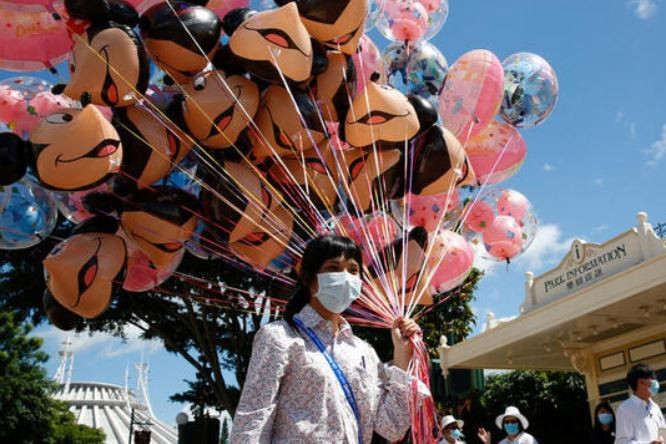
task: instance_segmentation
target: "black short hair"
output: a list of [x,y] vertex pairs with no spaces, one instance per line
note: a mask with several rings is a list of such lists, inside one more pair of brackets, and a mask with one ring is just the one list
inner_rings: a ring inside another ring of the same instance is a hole
[[645,364],[635,364],[629,371],[626,378],[629,385],[633,391],[636,391],[637,387],[638,380],[647,378],[656,379],[656,374],[652,368]]

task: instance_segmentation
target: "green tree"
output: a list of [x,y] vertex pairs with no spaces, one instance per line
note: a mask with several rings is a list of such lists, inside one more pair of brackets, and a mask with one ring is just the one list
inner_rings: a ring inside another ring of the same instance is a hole
[[67,410],[66,406],[50,397],[54,385],[47,378],[42,364],[48,360],[48,355],[40,350],[43,341],[39,338],[28,336],[33,327],[26,323],[21,324],[16,322],[14,313],[3,310],[0,313],[0,383],[0,442],[21,444],[26,443],[81,444],[86,443],[95,444],[104,442],[105,437],[102,431],[76,425],[74,418]]
[[[504,412],[506,406],[512,405],[518,407],[528,418],[530,422],[529,432],[535,436],[541,444],[581,444],[589,442],[590,427],[588,406],[584,378],[576,373],[529,371],[514,371],[495,375],[488,378],[481,401],[487,413],[487,430],[492,430],[493,438],[499,438],[501,434],[494,424],[494,418]],[[493,439],[494,443],[500,439]]]

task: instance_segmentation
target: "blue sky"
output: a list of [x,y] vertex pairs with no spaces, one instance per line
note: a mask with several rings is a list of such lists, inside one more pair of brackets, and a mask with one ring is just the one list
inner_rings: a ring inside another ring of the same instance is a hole
[[[666,51],[666,0],[644,0],[529,1],[521,0],[451,0],[449,19],[442,30],[432,41],[452,63],[465,52],[478,48],[490,49],[502,60],[514,52],[529,51],[545,57],[557,71],[560,87],[559,103],[550,118],[542,126],[522,131],[528,146],[527,159],[521,171],[503,185],[520,191],[532,201],[541,222],[541,229],[531,249],[507,268],[504,264],[491,269],[480,285],[474,307],[482,324],[488,310],[500,317],[514,315],[523,299],[524,272],[529,270],[538,274],[554,266],[565,254],[573,237],[600,243],[634,226],[637,211],[646,211],[653,223],[666,221]],[[183,380],[194,374],[185,362],[162,351],[159,343],[142,343],[133,336],[126,345],[101,335],[91,338],[83,337],[77,341],[74,374],[74,380],[95,380],[123,384],[125,367],[138,361],[142,354],[152,367],[150,389],[154,409],[163,420],[171,422],[182,406],[166,402],[170,394],[184,388]],[[51,375],[57,366],[57,349],[64,336],[49,327],[41,327],[38,332],[46,336],[46,349],[53,357],[46,367]],[[373,38],[382,48],[388,43],[373,32]],[[133,371],[131,385],[136,383]]]

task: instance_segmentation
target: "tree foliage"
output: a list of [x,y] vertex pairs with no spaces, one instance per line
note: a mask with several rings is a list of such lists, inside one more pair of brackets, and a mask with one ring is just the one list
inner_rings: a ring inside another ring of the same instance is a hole
[[103,431],[75,424],[75,419],[64,404],[51,398],[50,394],[55,387],[47,378],[42,364],[48,360],[48,355],[41,350],[42,339],[29,336],[32,328],[29,324],[16,322],[14,314],[4,310],[0,310],[0,380],[0,442],[15,443],[90,444],[103,443],[105,438]]

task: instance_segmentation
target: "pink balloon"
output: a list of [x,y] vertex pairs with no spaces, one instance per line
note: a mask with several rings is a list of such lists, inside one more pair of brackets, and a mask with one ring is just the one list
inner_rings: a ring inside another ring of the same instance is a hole
[[466,212],[464,226],[468,229],[475,232],[483,233],[491,223],[495,217],[493,209],[489,204],[479,200],[477,200]]
[[509,216],[501,215],[495,218],[483,233],[483,241],[486,251],[493,257],[500,260],[509,260],[521,253],[523,245],[523,231],[514,218]]
[[388,17],[389,28],[391,33],[395,40],[413,42],[419,40],[425,35],[428,25],[428,13],[424,5],[414,0],[385,0],[384,7],[384,12]]
[[394,241],[399,231],[398,225],[392,217],[381,213],[375,213],[362,218],[358,218],[349,214],[342,215],[338,219],[338,226],[335,231],[337,234],[348,237],[356,242],[362,248],[364,264],[373,263],[371,251],[380,251],[386,246]]
[[460,57],[450,68],[440,98],[439,109],[441,118],[445,127],[455,134],[464,145],[469,138],[479,133],[488,125],[498,112],[504,92],[504,73],[501,62],[492,52],[485,50],[473,50]]
[[462,284],[471,271],[474,260],[474,252],[472,248],[464,238],[458,234],[448,230],[442,230],[434,238],[433,243],[432,252],[427,262],[432,277],[430,283],[431,292],[438,294],[448,291]]
[[357,87],[354,95],[361,94],[373,73],[377,72],[385,78],[385,68],[381,53],[370,37],[365,34],[360,38],[359,51],[353,55],[353,61],[355,68],[357,79]]
[[503,191],[497,202],[497,210],[500,215],[509,216],[514,218],[520,226],[522,226],[522,222],[528,211],[530,203],[524,195],[514,190],[508,189]]
[[427,232],[432,232],[438,229],[445,220],[444,214],[456,209],[460,205],[459,194],[456,189],[450,194],[443,194],[431,196],[422,196],[410,194],[405,198],[405,202],[408,202],[409,210],[408,222],[411,227],[418,226],[425,228]]
[[493,120],[477,135],[469,139],[465,148],[470,162],[479,184],[497,184],[513,176],[520,168],[524,162],[527,151],[525,140],[516,128],[509,124]]
[[7,124],[13,121],[18,113],[25,109],[24,99],[21,93],[13,89],[7,85],[0,85],[0,122]]
[[428,13],[430,13],[437,10],[441,5],[443,0],[418,0],[419,3],[423,5]]
[[[5,3],[0,3],[0,68],[12,71],[35,71],[53,67],[66,58],[72,46],[65,20],[56,20],[48,10],[44,9],[35,11],[31,10],[18,10]],[[59,13],[64,16],[64,7],[59,2],[56,6]]]
[[126,240],[128,247],[127,270],[125,279],[123,283],[123,289],[130,292],[145,292],[153,289],[165,282],[179,266],[186,250],[182,249],[178,255],[169,266],[164,269],[158,269],[148,258],[145,254]]
[[56,3],[56,0],[0,0],[0,6],[13,8],[13,9],[26,12],[42,12],[46,10],[51,13],[55,12],[54,4]]

